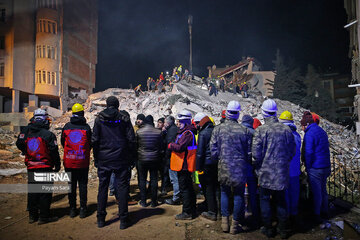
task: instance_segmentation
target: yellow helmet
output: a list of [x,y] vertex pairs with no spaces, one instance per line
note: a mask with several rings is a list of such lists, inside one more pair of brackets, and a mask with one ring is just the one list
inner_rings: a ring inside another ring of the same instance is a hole
[[140,87],[141,87],[141,84],[137,85]]
[[215,125],[215,122],[213,118],[211,117],[209,117],[209,118],[214,125]]
[[292,116],[291,112],[287,111],[283,111],[285,112],[282,112],[279,118],[280,119],[284,120],[288,120],[293,121],[293,114]]
[[76,113],[79,112],[84,111],[84,109],[82,105],[78,103],[75,103],[72,107],[72,113]]
[[163,72],[160,73],[163,74]]

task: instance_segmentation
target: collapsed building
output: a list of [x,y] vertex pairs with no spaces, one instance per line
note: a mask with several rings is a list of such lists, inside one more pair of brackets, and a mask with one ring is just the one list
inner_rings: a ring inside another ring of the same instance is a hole
[[240,62],[234,65],[219,68],[215,65],[207,68],[209,72],[209,78],[219,78],[224,77],[227,85],[229,82],[233,82],[239,84],[246,82],[250,89],[260,91],[263,96],[273,96],[273,91],[275,75],[274,71],[261,71],[261,65],[255,58],[247,57],[248,58],[243,58]]
[[[0,21],[0,113],[32,112],[36,108],[43,104],[62,111],[67,110],[69,97],[77,95],[81,90],[91,95],[95,86],[95,73],[97,61],[97,33],[98,29],[97,16],[97,0],[30,0],[5,0],[0,3],[1,16]],[[15,114],[11,117],[7,113],[7,118],[19,118],[23,115]]]

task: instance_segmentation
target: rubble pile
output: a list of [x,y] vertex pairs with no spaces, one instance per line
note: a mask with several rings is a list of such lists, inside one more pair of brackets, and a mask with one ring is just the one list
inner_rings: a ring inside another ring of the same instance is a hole
[[[263,121],[260,109],[264,97],[256,93],[249,92],[250,98],[244,98],[239,94],[235,94],[228,92],[218,92],[218,96],[210,96],[206,87],[201,87],[200,84],[189,83],[182,81],[175,84],[171,92],[167,91],[162,93],[152,92],[145,92],[136,97],[133,90],[127,89],[112,88],[90,95],[84,103],[85,117],[92,128],[95,119],[98,113],[106,107],[106,99],[110,96],[116,96],[119,100],[121,110],[125,110],[129,112],[133,124],[137,115],[141,113],[146,115],[152,114],[156,122],[158,118],[171,114],[174,115],[182,109],[187,109],[193,113],[202,112],[214,118],[215,122],[219,123],[221,116],[221,111],[226,108],[229,101],[234,100],[238,100],[241,104],[242,110],[241,115],[248,114]],[[328,133],[331,148],[333,167],[339,171],[343,179],[346,174],[346,182],[340,184],[345,184],[350,181],[359,189],[360,156],[358,152],[359,147],[356,140],[356,136],[354,132],[348,130],[343,126],[335,124],[324,119],[320,119],[320,126]],[[298,128],[298,132],[302,134],[300,123],[304,109],[297,105],[287,101],[275,99],[278,105],[278,114],[286,110],[290,111],[293,115],[295,123]],[[0,140],[0,148],[19,154],[14,143],[14,133],[5,133],[1,129]],[[58,137],[60,143],[61,128],[69,121],[72,112],[68,112],[55,119],[51,125],[51,129]],[[95,178],[96,174],[93,168],[89,174]],[[60,146],[61,155],[62,157],[62,149]],[[343,173],[345,169],[349,172]]]

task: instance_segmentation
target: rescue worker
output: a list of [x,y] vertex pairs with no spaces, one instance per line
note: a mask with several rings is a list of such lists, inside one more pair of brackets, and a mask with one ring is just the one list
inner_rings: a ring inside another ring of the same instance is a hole
[[151,89],[151,83],[152,81],[151,77],[148,77],[147,82],[147,90],[150,91]]
[[69,123],[65,124],[62,130],[61,139],[61,143],[64,149],[63,159],[64,163],[65,171],[71,173],[71,191],[68,195],[70,210],[69,214],[72,219],[76,216],[76,194],[77,184],[79,185],[80,205],[80,218],[85,218],[87,213],[87,188],[89,167],[91,144],[91,128],[86,122],[84,115],[84,109],[82,105],[77,103],[72,106],[72,116]]
[[224,93],[225,91],[225,81],[224,77],[221,77],[220,80],[220,91],[221,89]]
[[98,114],[95,120],[92,137],[93,152],[95,165],[98,169],[99,184],[98,193],[97,223],[99,228],[105,227],[105,223],[107,199],[107,195],[111,173],[114,172],[115,176],[115,194],[117,195],[120,221],[120,230],[129,227],[130,223],[128,215],[128,200],[130,171],[133,159],[135,158],[135,137],[134,130],[131,124],[130,117],[126,111],[119,111],[119,102],[116,97],[111,96],[106,99],[107,108]]
[[145,119],[145,115],[143,114],[138,114],[135,122],[134,129],[135,134],[139,128],[140,129],[142,126],[143,128],[143,122]]
[[318,114],[311,112],[312,115],[315,123],[318,125],[320,124],[320,116]]
[[199,177],[200,183],[204,193],[205,199],[207,206],[207,210],[200,215],[205,218],[213,221],[217,221],[217,211],[218,213],[217,204],[217,194],[219,186],[217,179],[217,161],[211,158],[210,141],[214,126],[210,118],[203,113],[197,113],[194,118],[196,124],[199,131],[197,144],[198,144],[196,155],[196,169],[199,173]]
[[309,111],[304,112],[301,122],[302,129],[305,133],[302,148],[302,157],[305,164],[308,180],[313,197],[313,211],[315,216],[314,221],[318,224],[324,223],[328,216],[328,195],[326,187],[327,178],[331,172],[329,141],[326,132],[319,126],[315,123],[312,115]]
[[138,130],[136,134],[137,149],[138,157],[139,180],[140,196],[141,198],[139,204],[143,207],[147,207],[146,200],[146,185],[147,173],[150,172],[151,198],[151,207],[155,207],[158,205],[157,200],[158,178],[158,170],[160,169],[162,153],[163,148],[162,145],[162,137],[161,130],[154,127],[154,121],[152,116],[148,115],[144,121],[144,127]]
[[290,163],[289,172],[289,185],[286,191],[286,195],[287,209],[290,219],[290,224],[295,228],[300,228],[299,224],[300,222],[298,216],[298,206],[300,194],[300,176],[301,172],[300,167],[301,145],[301,137],[297,131],[296,125],[294,123],[293,119],[293,115],[288,111],[284,111],[279,118],[279,122],[289,126],[292,131],[294,138],[296,146],[296,154],[292,159]]
[[[39,191],[43,185],[52,185],[52,182],[43,182],[35,181],[34,173],[41,172],[41,173],[48,172],[58,172],[61,166],[56,137],[53,133],[48,130],[49,126],[49,121],[48,116],[45,110],[38,108],[34,113],[34,120],[28,127],[25,133],[20,133],[16,142],[16,145],[21,152],[25,153],[25,165],[27,166],[28,178],[28,184],[41,186],[38,188],[33,190]],[[50,216],[50,207],[52,199],[52,192],[34,192],[28,191],[29,224],[39,221],[38,222],[39,225],[59,220],[57,219],[59,218]]]
[[159,74],[159,79],[160,81],[164,81],[164,76],[162,71],[160,75]]
[[[251,149],[251,134],[247,128],[237,123],[241,109],[240,103],[237,101],[230,101],[226,110],[226,121],[215,128],[212,133],[210,144],[212,158],[218,161],[218,179],[220,184],[221,194],[221,207],[222,221],[221,225],[223,232],[230,232],[232,235],[238,233],[244,230],[243,227],[245,215],[245,207],[244,194],[246,178],[247,163],[251,161],[249,153]],[[233,212],[233,218],[230,229],[229,223],[230,209],[230,203],[229,202],[232,194],[234,195]]]
[[[170,181],[173,187],[173,194],[172,198],[166,199],[165,198],[165,203],[169,205],[176,205],[180,204],[180,192],[178,179],[177,172],[170,169],[170,164],[171,150],[167,148],[165,151],[165,160],[167,167],[169,170],[169,175]],[[178,130],[179,130],[177,126],[175,124],[175,118],[172,116],[167,116],[165,119],[164,129],[163,131],[165,135],[164,144],[167,147],[170,143],[175,141],[177,134]]]
[[141,90],[141,84],[138,85],[138,86],[134,88],[135,96],[138,97],[140,96],[140,92],[143,93]]
[[177,70],[177,71],[179,74],[180,79],[182,76],[182,65],[180,65]]
[[277,111],[277,105],[274,100],[270,99],[264,101],[261,108],[263,116],[265,120],[265,124],[256,129],[253,139],[252,152],[253,160],[252,162],[258,176],[260,199],[260,205],[263,223],[262,233],[268,237],[275,237],[276,231],[272,225],[272,215],[270,199],[274,199],[274,204],[277,208],[277,215],[279,232],[282,238],[287,238],[290,231],[288,227],[288,217],[286,201],[286,189],[289,184],[289,168],[290,162],[295,154],[296,146],[294,138],[291,129],[283,124],[279,123],[276,115]]
[[175,220],[190,220],[196,217],[196,197],[192,182],[192,174],[195,170],[196,148],[196,141],[195,139],[196,129],[191,123],[192,114],[187,110],[183,110],[178,113],[177,118],[179,122],[179,130],[177,134],[176,140],[168,145],[168,149],[172,152],[171,157],[170,168],[178,173],[178,179],[181,195],[183,199],[183,206],[182,213],[176,215]]
[[[254,174],[254,169],[250,161],[247,164],[247,174],[246,181],[249,198],[250,207],[252,215],[252,220],[256,225],[259,219],[259,211],[257,193],[258,189],[257,188],[257,179],[255,175]],[[255,131],[253,127],[253,125],[254,119],[249,115],[243,115],[241,124],[247,128],[251,134],[252,139]],[[250,153],[250,157],[251,155],[251,151]]]
[[246,82],[245,81],[241,88],[241,92],[245,93],[244,94],[244,98],[248,98],[248,93],[247,92],[249,88]]
[[214,83],[212,81],[209,86],[209,96],[213,95],[213,93],[215,97],[216,95],[217,97],[218,91]]

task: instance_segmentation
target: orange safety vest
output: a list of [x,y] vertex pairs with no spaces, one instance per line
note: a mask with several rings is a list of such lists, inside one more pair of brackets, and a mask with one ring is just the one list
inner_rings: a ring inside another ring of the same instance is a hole
[[[194,135],[191,131],[188,130],[184,132],[177,138],[175,143],[177,143],[178,139],[180,139],[185,132],[189,132],[192,134],[193,138],[193,142],[192,146],[188,146],[187,149],[187,155],[186,157],[188,169],[189,172],[194,172],[196,169],[196,154],[197,148]],[[172,151],[170,161],[170,169],[174,171],[181,171],[182,169],[185,157],[186,151],[182,152],[176,152]]]

